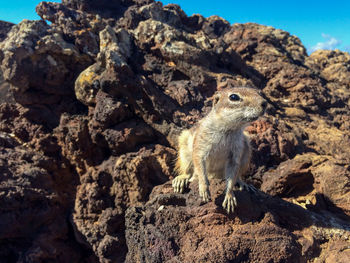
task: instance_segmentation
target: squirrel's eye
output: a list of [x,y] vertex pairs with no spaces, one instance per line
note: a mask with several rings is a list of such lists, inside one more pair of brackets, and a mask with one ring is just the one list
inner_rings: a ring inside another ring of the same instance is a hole
[[233,101],[239,101],[240,99],[239,95],[235,94],[231,94],[229,97],[230,100]]

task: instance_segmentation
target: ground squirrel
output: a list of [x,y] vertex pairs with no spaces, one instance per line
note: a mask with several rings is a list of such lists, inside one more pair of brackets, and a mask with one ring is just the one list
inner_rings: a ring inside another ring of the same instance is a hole
[[237,203],[233,191],[237,185],[240,190],[249,186],[243,182],[241,176],[247,171],[251,156],[251,151],[249,139],[244,133],[245,127],[252,121],[256,120],[264,113],[267,103],[262,97],[258,89],[244,87],[238,87],[234,88],[227,88],[217,92],[213,97],[213,105],[211,111],[192,128],[182,131],[178,140],[178,156],[176,164],[176,169],[179,175],[171,182],[175,192],[181,193],[187,188],[190,181],[198,178],[199,189],[199,193],[205,203],[210,200],[209,183],[208,178],[226,178],[226,186],[225,197],[222,206],[226,209],[228,213],[233,212]]

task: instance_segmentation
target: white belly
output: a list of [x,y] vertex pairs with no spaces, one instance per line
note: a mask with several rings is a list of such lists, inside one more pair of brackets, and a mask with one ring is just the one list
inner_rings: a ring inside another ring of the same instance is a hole
[[225,178],[225,167],[227,162],[230,157],[230,149],[227,147],[217,147],[211,151],[208,157],[206,162],[206,166],[209,178]]
[[[206,167],[208,175],[208,178],[218,178],[225,179],[225,170],[226,164],[229,160],[229,158],[235,158],[234,154],[235,155],[239,155],[242,150],[242,139],[241,134],[235,134],[233,133],[226,136],[222,136],[218,141],[213,144],[214,146],[209,153],[206,162]],[[236,144],[231,144],[233,140]]]

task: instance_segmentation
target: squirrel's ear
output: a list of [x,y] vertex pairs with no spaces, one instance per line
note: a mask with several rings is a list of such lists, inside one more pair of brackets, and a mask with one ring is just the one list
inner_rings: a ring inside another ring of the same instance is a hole
[[214,107],[218,102],[220,98],[219,94],[215,94],[213,98],[212,106]]

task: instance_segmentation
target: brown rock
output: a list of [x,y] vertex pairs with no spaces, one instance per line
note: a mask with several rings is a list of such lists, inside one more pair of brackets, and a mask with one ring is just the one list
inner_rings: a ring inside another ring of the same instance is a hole
[[0,19],[0,42],[4,40],[7,36],[8,32],[10,31],[14,24],[10,22],[2,21]]
[[[0,103],[7,102],[14,102],[13,97],[9,90],[10,87],[9,87],[8,83],[4,82],[3,75],[2,77],[2,72],[0,69]],[[11,29],[14,24],[10,23],[11,22],[0,21],[0,42],[4,40],[7,36],[7,34]]]
[[278,166],[276,170],[271,170],[264,174],[263,178],[263,182],[261,186],[261,190],[269,194],[274,195],[285,197],[292,196],[299,196],[311,192],[313,188],[314,178],[311,172],[311,168],[313,161],[313,155],[310,156],[306,154],[302,155],[297,155],[294,159],[288,160],[282,163]]
[[344,263],[349,261],[350,259],[349,243],[344,241],[333,241],[329,246],[321,255],[319,259],[315,262],[335,263]]
[[77,240],[91,250],[102,260],[122,262],[125,257],[127,249],[124,234],[124,214],[127,207],[131,204],[138,204],[146,200],[153,187],[167,181],[171,175],[171,171],[169,168],[174,157],[173,150],[156,144],[155,146],[141,149],[137,152],[110,158],[95,169],[91,168],[87,173],[81,176],[82,184],[78,186],[76,202],[73,217],[73,223]]
[[89,133],[88,124],[88,119],[84,116],[66,116],[62,116],[60,126],[55,129],[55,133],[62,150],[62,154],[74,165],[79,173],[84,173],[88,166],[91,166],[95,165],[103,160],[103,149],[99,149],[98,147],[94,147],[95,144],[92,141]]
[[[312,239],[320,239],[333,231],[341,233],[348,237],[350,233],[346,222],[341,222],[342,226],[332,225],[330,218],[317,215],[298,206],[260,193],[253,195],[246,192],[235,193],[239,204],[234,215],[228,217],[221,206],[223,199],[224,182],[212,179],[210,187],[213,201],[203,205],[198,197],[197,184],[192,184],[190,191],[184,194],[174,194],[171,185],[167,184],[154,188],[149,201],[143,207],[134,207],[127,210],[126,217],[126,235],[129,252],[127,256],[126,262],[217,262],[238,261],[255,262],[305,262],[307,253],[309,257],[318,253],[318,247],[311,244],[304,239],[297,239],[296,236],[302,236],[297,229],[308,229]],[[347,230],[342,229],[346,226]]]
[[1,70],[0,71],[0,103],[9,102],[9,103],[13,103],[14,101],[13,95],[11,94],[10,89],[10,85],[4,81]]
[[[1,53],[0,57],[3,57],[2,65],[2,69],[5,80],[18,88],[18,92],[24,92],[30,88],[35,88],[43,91],[47,93],[52,93],[57,95],[68,94],[72,93],[66,88],[70,86],[72,82],[76,77],[76,73],[79,72],[90,63],[89,57],[80,54],[76,47],[64,40],[62,34],[58,33],[50,32],[50,27],[43,21],[34,21],[24,20],[19,24],[14,26],[8,34],[6,41],[0,44],[1,49]],[[75,69],[70,67],[73,65],[81,65]]]
[[[329,121],[318,118],[303,129],[307,132],[309,139],[312,143],[310,147],[320,154],[330,155],[340,160],[343,160],[349,162],[350,160],[350,153],[346,150],[350,145],[350,136],[348,132],[343,129],[338,128],[336,124]],[[342,117],[339,115],[335,117]],[[343,120],[346,121],[346,119]]]
[[336,213],[340,213],[343,218],[348,219],[348,216],[350,216],[350,208],[348,200],[350,195],[349,176],[350,168],[348,163],[343,163],[336,160],[328,160],[318,166],[313,172],[315,175],[317,185],[315,187],[318,193],[322,194],[328,206],[328,209]]
[[103,130],[112,126],[118,124],[123,121],[127,120],[133,117],[132,111],[127,103],[122,99],[115,98],[101,91],[97,93],[96,98],[96,105],[94,109],[93,116],[91,122],[92,126],[100,128]]
[[319,77],[313,75],[311,70],[306,68],[301,65],[305,60],[306,52],[299,39],[294,36],[291,36],[286,32],[272,28],[251,23],[245,24],[235,24],[230,31],[224,37],[225,42],[233,49],[243,57],[246,61],[263,75],[266,81],[266,85],[264,91],[272,102],[283,107],[290,107],[292,106],[304,108],[309,111],[318,111],[325,107],[329,107],[332,102],[329,93],[326,89],[318,89],[323,84]]
[[[67,161],[58,153],[58,148],[52,135],[46,133],[36,125],[31,124],[24,116],[23,108],[8,104],[1,104],[0,109],[0,121],[1,125],[0,142],[1,151],[0,156],[0,239],[2,245],[0,251],[1,258],[5,259],[10,262],[41,262],[57,260],[61,262],[72,260],[77,262],[81,257],[77,242],[70,238],[70,225],[67,220],[71,206],[77,180],[76,174],[70,168]],[[6,123],[11,120],[11,125]]]
[[[349,54],[338,51],[318,51],[308,57],[299,39],[284,31],[251,23],[230,25],[227,21],[216,16],[205,18],[200,15],[187,16],[177,4],[166,5],[150,0],[115,0],[111,1],[65,0],[61,3],[41,2],[36,9],[42,21],[24,21],[12,27],[4,41],[0,43],[0,62],[4,80],[10,83],[14,101],[0,105],[0,148],[2,200],[0,242],[6,245],[0,251],[0,257],[21,262],[73,261],[90,262],[145,262],[219,262],[236,261],[267,262],[326,262],[328,253],[339,253],[346,259],[346,247],[349,242],[349,194],[350,100],[348,70]],[[174,176],[173,167],[177,137],[181,129],[190,127],[211,109],[211,96],[219,89],[241,85],[260,88],[269,103],[265,117],[247,127],[253,148],[253,157],[247,180],[268,193],[238,192],[239,205],[235,214],[228,216],[221,207],[223,186],[219,181],[211,185],[214,201],[204,205],[199,202],[195,182],[190,192],[180,195],[173,194],[169,183],[161,186]]]
[[292,127],[285,121],[271,117],[269,118],[265,118],[257,121],[247,128],[247,131],[251,138],[251,144],[253,148],[252,163],[251,161],[249,176],[252,177],[248,179],[255,185],[259,187],[264,179],[262,179],[264,173],[271,168],[276,166],[282,162],[294,157],[298,153],[302,153],[305,149],[303,138],[305,135],[303,131],[297,127]]
[[317,50],[310,55],[307,59],[306,64],[313,69],[318,72],[328,81],[333,82],[340,83],[347,86],[350,82],[349,73],[348,75],[349,70],[347,66],[350,60],[350,55],[346,52],[342,52],[338,50]]

